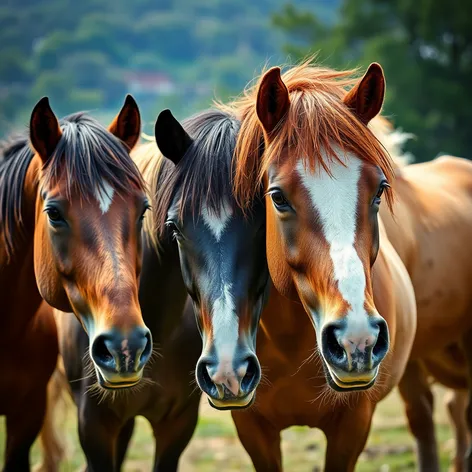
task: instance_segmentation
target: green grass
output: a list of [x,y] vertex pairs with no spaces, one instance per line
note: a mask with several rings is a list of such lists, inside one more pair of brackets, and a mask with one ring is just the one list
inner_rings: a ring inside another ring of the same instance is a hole
[[[239,442],[229,413],[213,410],[203,400],[198,427],[194,437],[182,458],[180,470],[184,472],[249,471],[253,470],[249,459]],[[416,463],[413,440],[407,428],[402,404],[396,391],[379,405],[367,446],[361,456],[357,467],[358,471],[373,472],[416,471]],[[325,442],[323,434],[319,431],[301,427],[294,427],[283,432],[283,449],[285,469],[290,472],[313,472],[322,470]],[[125,472],[147,472],[151,470],[153,451],[153,437],[150,429],[145,420],[139,417],[125,466]],[[68,447],[66,459],[61,468],[61,472],[77,472],[83,470],[84,460],[77,437],[75,412],[71,409],[62,425],[62,435],[67,438]],[[441,462],[441,470],[447,470],[450,465],[453,445],[451,432],[442,403],[443,389],[436,389],[436,413],[437,435],[440,448]],[[39,450],[36,444],[33,451],[33,463],[39,462]],[[4,443],[5,436],[4,421],[0,425],[0,442]],[[0,456],[3,461],[3,445]]]

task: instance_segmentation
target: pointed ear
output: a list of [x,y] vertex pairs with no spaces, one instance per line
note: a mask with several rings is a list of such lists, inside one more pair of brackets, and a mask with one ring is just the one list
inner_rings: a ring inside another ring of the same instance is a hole
[[166,109],[161,112],[158,117],[155,126],[155,136],[157,145],[159,149],[164,156],[175,164],[178,164],[192,143],[193,141],[178,121],[172,114],[170,110]]
[[36,105],[33,110],[30,120],[30,140],[34,149],[44,162],[52,155],[62,135],[58,120],[55,115],[50,106],[48,97],[43,97]]
[[378,115],[381,110],[383,104],[385,92],[385,80],[383,71],[381,66],[376,63],[372,63],[363,77],[357,85],[350,90],[344,99],[344,103],[351,109],[364,124],[368,124],[371,119]]
[[128,94],[126,97],[123,107],[108,128],[111,133],[127,145],[131,151],[139,140],[141,131],[141,119],[138,105],[132,96]]
[[257,96],[256,109],[258,117],[267,134],[270,134],[289,109],[290,103],[288,90],[281,77],[281,71],[279,67],[273,67],[264,75],[259,88]]

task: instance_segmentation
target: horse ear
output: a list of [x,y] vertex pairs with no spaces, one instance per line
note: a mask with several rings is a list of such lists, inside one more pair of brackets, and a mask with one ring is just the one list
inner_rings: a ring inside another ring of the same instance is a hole
[[344,99],[344,103],[349,107],[364,124],[368,124],[371,119],[378,115],[381,110],[383,104],[385,92],[385,80],[382,68],[378,63],[372,63],[363,77],[357,85],[350,90]]
[[279,67],[272,67],[264,76],[258,90],[256,106],[257,115],[266,132],[270,134],[287,112],[290,106],[290,102],[288,90],[281,77],[281,71]]
[[55,115],[50,106],[48,97],[43,97],[36,105],[33,110],[30,119],[30,140],[33,147],[43,161],[46,161],[53,153],[62,135],[58,120]]
[[141,130],[141,121],[140,112],[137,104],[133,97],[129,93],[126,97],[124,104],[121,110],[109,126],[109,131],[127,145],[131,151],[139,140]]
[[178,164],[192,143],[193,141],[176,118],[172,114],[170,110],[166,109],[161,112],[156,120],[155,129],[155,136],[157,145],[159,149],[164,156],[175,164]]

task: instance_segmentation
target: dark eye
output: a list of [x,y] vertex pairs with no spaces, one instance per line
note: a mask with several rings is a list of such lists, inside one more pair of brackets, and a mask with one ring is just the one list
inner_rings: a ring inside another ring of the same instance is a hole
[[51,223],[59,223],[64,221],[64,219],[61,214],[59,210],[55,207],[49,207],[45,210]]
[[276,208],[281,211],[288,209],[290,206],[287,200],[283,194],[282,191],[278,190],[274,190],[270,192],[270,196]]
[[171,220],[170,220],[166,222],[166,227],[168,228],[172,235],[174,239],[181,237],[182,235],[180,230],[175,222]]
[[141,222],[143,221],[147,211],[150,210],[150,206],[148,205],[146,205],[140,216],[139,221]]
[[386,182],[382,182],[380,185],[376,195],[375,194],[374,203],[376,204],[380,204],[381,200],[381,198],[385,190],[386,189],[390,187],[388,183]]

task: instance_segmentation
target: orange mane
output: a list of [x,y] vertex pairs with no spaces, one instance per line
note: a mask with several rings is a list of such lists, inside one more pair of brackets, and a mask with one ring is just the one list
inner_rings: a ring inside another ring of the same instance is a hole
[[[289,158],[298,158],[303,157],[312,169],[320,166],[329,173],[329,163],[340,158],[335,152],[340,150],[353,153],[363,160],[380,167],[388,181],[392,182],[394,178],[394,163],[383,146],[374,135],[348,108],[342,101],[348,90],[358,82],[357,70],[339,71],[314,65],[311,59],[287,70],[282,76],[290,97],[289,111],[272,132],[271,141],[265,149],[263,129],[256,114],[256,98],[263,74],[258,79],[254,85],[246,89],[242,96],[228,105],[218,105],[235,113],[242,122],[236,148],[234,189],[237,200],[243,208],[249,205],[260,187],[263,177],[269,166],[288,150]],[[393,196],[390,190],[386,195],[387,202],[391,208]]]

